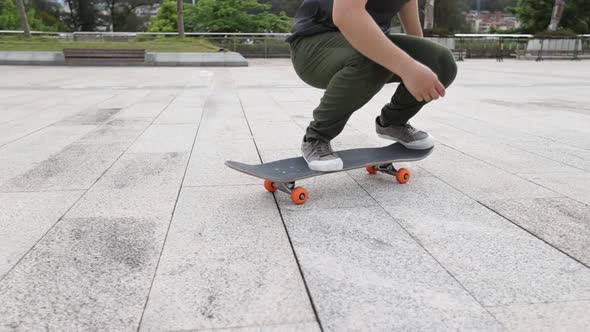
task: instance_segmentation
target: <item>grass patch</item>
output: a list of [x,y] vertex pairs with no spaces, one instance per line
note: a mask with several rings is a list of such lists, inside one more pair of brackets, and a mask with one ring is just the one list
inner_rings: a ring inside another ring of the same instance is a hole
[[137,48],[144,49],[149,52],[216,52],[220,49],[205,39],[201,38],[186,37],[184,38],[164,36],[153,38],[143,38],[139,37],[129,42],[95,41],[68,41],[60,40],[55,37],[34,37],[27,39],[20,36],[0,36],[0,51],[44,51],[61,52],[65,48],[121,49]]

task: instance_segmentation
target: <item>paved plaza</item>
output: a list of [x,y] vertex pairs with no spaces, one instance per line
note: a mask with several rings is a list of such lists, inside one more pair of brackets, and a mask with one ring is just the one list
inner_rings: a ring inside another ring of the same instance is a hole
[[[443,100],[428,105],[411,123],[431,133],[438,142],[432,155],[419,162],[399,165],[412,169],[414,177],[404,186],[385,174],[370,175],[362,169],[299,181],[311,192],[307,204],[296,206],[285,193],[267,193],[261,181],[223,166],[226,159],[255,163],[299,155],[300,138],[323,91],[306,86],[284,60],[251,60],[248,68],[0,67],[0,331],[54,330],[167,331],[203,330],[244,331],[448,331],[590,331],[590,62],[469,60],[459,63],[459,76]],[[396,88],[391,84],[352,117],[344,132],[333,142],[336,149],[386,145],[374,132],[374,118]]]

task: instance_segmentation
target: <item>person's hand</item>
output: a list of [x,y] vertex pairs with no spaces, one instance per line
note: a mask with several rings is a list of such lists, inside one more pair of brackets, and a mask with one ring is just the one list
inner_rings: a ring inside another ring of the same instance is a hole
[[403,82],[411,94],[420,102],[425,101],[427,102],[438,99],[440,97],[444,97],[445,93],[444,85],[440,82],[436,74],[428,67],[416,61],[415,60],[401,76]]

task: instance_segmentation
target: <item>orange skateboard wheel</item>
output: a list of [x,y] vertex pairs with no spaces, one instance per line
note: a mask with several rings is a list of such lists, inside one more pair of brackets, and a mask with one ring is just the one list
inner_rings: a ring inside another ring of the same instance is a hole
[[400,168],[402,169],[397,170],[396,174],[396,178],[397,180],[400,184],[404,184],[408,182],[411,178],[411,174],[410,170],[405,168]]
[[374,166],[367,166],[366,169],[369,174],[376,174],[377,172],[377,168]]
[[297,187],[292,190],[291,197],[292,201],[296,204],[299,205],[303,204],[307,201],[308,197],[308,192],[305,188],[301,187]]
[[267,191],[272,193],[276,192],[277,189],[273,187],[273,182],[269,180],[265,180],[264,185],[264,186]]

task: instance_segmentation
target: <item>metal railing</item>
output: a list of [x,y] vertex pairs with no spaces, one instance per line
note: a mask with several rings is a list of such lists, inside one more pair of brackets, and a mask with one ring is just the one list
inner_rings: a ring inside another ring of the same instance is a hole
[[[525,34],[456,34],[451,37],[430,37],[428,38],[451,49],[459,54],[459,59],[468,58],[496,58],[499,62],[505,58],[532,58],[538,60],[549,58],[564,58],[573,59],[590,58],[590,35],[581,35],[571,38],[550,38],[536,39],[533,35]],[[289,47],[285,40],[289,33],[256,33],[186,32],[185,36],[202,38],[207,40],[221,49],[240,53],[246,57],[255,58],[277,58],[290,56]],[[53,37],[67,40],[102,41],[129,41],[134,39],[165,38],[169,36],[178,36],[176,32],[80,32],[66,33],[33,31],[34,35]],[[0,35],[7,35],[22,34],[22,31],[8,30],[0,30]]]
[[456,47],[459,49],[465,50],[466,58],[495,58],[500,61],[507,57],[514,57],[520,52],[526,50],[528,42],[532,37],[532,35],[520,34],[455,34],[453,38],[456,40]]

